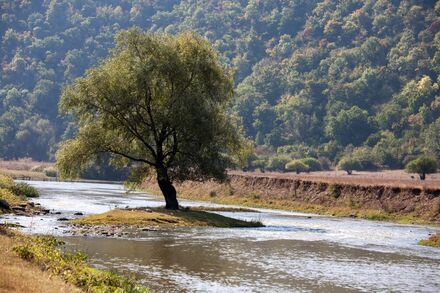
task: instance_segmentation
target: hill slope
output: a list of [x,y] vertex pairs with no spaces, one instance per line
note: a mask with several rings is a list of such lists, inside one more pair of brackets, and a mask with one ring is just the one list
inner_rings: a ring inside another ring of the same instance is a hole
[[440,158],[440,97],[438,76],[440,69],[440,4],[433,0],[351,0],[347,1],[325,0],[252,0],[248,1],[192,0],[98,0],[4,1],[0,2],[1,10],[0,137],[0,157],[8,159],[28,156],[38,160],[52,159],[58,142],[71,136],[76,128],[67,118],[59,118],[57,111],[57,104],[62,86],[83,74],[86,69],[99,63],[113,45],[114,34],[121,29],[138,26],[148,31],[174,33],[185,30],[193,30],[208,38],[221,53],[225,63],[236,69],[236,103],[234,109],[242,119],[245,133],[259,145],[266,145],[270,152],[286,153],[289,157],[322,156],[334,160],[347,153],[370,159],[383,166],[399,167],[410,158],[422,152],[428,152]]

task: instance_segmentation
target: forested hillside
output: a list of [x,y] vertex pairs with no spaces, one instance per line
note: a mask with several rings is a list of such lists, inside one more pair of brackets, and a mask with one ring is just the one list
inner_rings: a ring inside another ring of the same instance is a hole
[[[218,0],[87,0],[15,1],[1,0],[1,4],[0,143],[0,156],[6,159],[29,157],[39,160],[52,159],[59,141],[71,136],[76,129],[67,117],[59,117],[57,104],[62,86],[71,82],[104,57],[113,46],[115,33],[122,29],[137,26],[147,31],[173,33],[191,29],[209,39],[222,56],[224,62],[236,70],[236,101],[233,109],[242,120],[244,133],[254,141],[259,159],[255,158],[254,164],[275,164],[292,158],[315,157],[334,162],[346,154],[365,162],[364,167],[400,168],[408,160],[422,153],[428,153],[440,159],[440,3],[433,0],[245,0],[238,1]],[[262,163],[267,156],[273,158]]]

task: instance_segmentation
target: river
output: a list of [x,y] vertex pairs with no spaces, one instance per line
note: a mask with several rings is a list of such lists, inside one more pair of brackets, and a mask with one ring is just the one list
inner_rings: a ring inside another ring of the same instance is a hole
[[[122,185],[84,183],[41,182],[28,182],[40,190],[41,196],[33,201],[62,214],[27,217],[11,215],[0,218],[0,222],[20,223],[28,233],[39,233],[55,235],[65,241],[67,249],[80,250],[88,254],[91,265],[135,276],[143,284],[158,292],[440,292],[440,249],[420,246],[417,242],[439,229],[427,226],[407,225],[347,218],[340,218],[256,208],[254,212],[218,212],[223,215],[248,220],[261,220],[266,227],[233,229],[213,228],[185,228],[174,230],[141,231],[123,238],[87,237],[70,236],[70,226],[56,219],[61,217],[74,218],[74,213],[79,212],[86,214],[100,213],[116,207],[151,207],[163,205],[162,199],[152,195],[136,192],[126,193]],[[219,206],[214,204],[181,200],[181,206]]]

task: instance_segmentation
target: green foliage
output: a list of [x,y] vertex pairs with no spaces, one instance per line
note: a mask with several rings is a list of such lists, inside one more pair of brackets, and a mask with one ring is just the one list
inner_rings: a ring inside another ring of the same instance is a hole
[[58,172],[57,172],[56,168],[50,167],[48,168],[46,168],[43,170],[45,175],[49,177],[56,177],[58,176]]
[[307,166],[307,170],[310,171],[321,171],[322,169],[322,167],[320,161],[317,159],[312,157],[308,157],[300,160],[305,165]]
[[11,191],[18,196],[26,197],[28,198],[32,198],[39,197],[39,193],[37,189],[34,187],[26,183],[18,183],[16,184],[10,188]]
[[[169,186],[171,181],[216,179],[225,180],[227,168],[244,163],[251,148],[242,138],[235,119],[227,110],[232,98],[233,84],[230,72],[221,65],[217,54],[206,40],[192,33],[184,33],[173,36],[165,34],[147,34],[135,28],[116,34],[116,47],[112,52],[111,56],[101,62],[99,66],[87,71],[85,77],[76,79],[74,83],[63,91],[60,107],[63,112],[74,116],[79,126],[78,131],[74,138],[63,143],[57,154],[57,167],[62,177],[76,177],[103,153],[108,154],[113,165],[118,167],[132,165],[136,171],[143,171],[137,179],[147,175],[149,167],[156,173],[159,183],[167,184],[167,190],[175,188]],[[163,190],[165,197],[169,194]]]
[[341,192],[342,186],[338,184],[330,184],[328,187],[328,191],[330,195],[336,199],[341,195]]
[[148,292],[148,289],[135,283],[134,280],[106,271],[95,269],[87,266],[85,254],[79,253],[75,253],[61,252],[57,247],[63,243],[52,236],[41,236],[31,237],[21,236],[21,244],[14,247],[14,251],[22,258],[26,260],[37,264],[52,274],[58,275],[66,281],[78,287],[87,292]]
[[[7,1],[1,5],[0,31],[2,39],[0,46],[2,64],[0,74],[0,156],[7,159],[27,156],[37,159],[45,160],[53,158],[58,141],[75,137],[75,125],[72,116],[59,117],[57,107],[62,85],[70,83],[108,55],[108,49],[115,47],[114,36],[118,31],[136,26],[150,32],[163,32],[174,34],[184,31],[194,31],[208,39],[220,53],[220,61],[236,70],[235,90],[237,98],[233,105],[233,110],[240,120],[246,135],[260,145],[264,144],[274,148],[302,145],[318,150],[319,154],[291,155],[296,158],[325,156],[333,161],[341,156],[346,145],[369,146],[383,167],[399,168],[410,158],[421,153],[428,153],[439,159],[437,122],[440,117],[440,92],[437,78],[440,72],[440,35],[438,31],[439,1],[304,0],[280,1],[201,1],[197,0],[131,1],[75,1],[43,1],[37,5],[32,1]],[[389,149],[384,146],[389,142],[393,143]]]
[[285,171],[285,167],[288,162],[292,160],[291,159],[289,156],[285,155],[273,155],[269,160],[266,167],[269,171],[278,171],[283,172]]
[[437,161],[433,158],[429,156],[421,156],[411,161],[407,164],[405,170],[409,173],[417,173],[421,176],[420,177],[421,180],[425,180],[426,176],[426,174],[435,173],[437,170],[438,166]]
[[39,193],[37,189],[30,185],[26,183],[15,183],[11,177],[4,175],[0,174],[0,198],[2,198],[9,202],[10,204],[14,204],[23,203],[27,197],[38,197]]
[[369,122],[368,115],[367,111],[363,110],[356,106],[354,106],[349,109],[340,111],[336,116],[331,118],[327,126],[326,130],[327,134],[330,138],[335,140],[342,145],[352,144],[357,145],[361,144],[371,133],[372,129]]
[[4,175],[0,174],[0,188],[7,189],[11,189],[15,184],[15,183],[11,177]]
[[309,170],[309,166],[304,163],[303,161],[299,160],[292,160],[285,165],[285,169],[288,171],[293,171],[297,173],[298,175],[300,172],[304,172]]
[[11,206],[26,203],[24,198],[19,196],[18,196],[10,190],[9,189],[1,188],[0,189],[0,199],[2,199],[6,201]]
[[347,174],[351,175],[354,169],[355,170],[360,170],[362,167],[360,162],[356,159],[348,157],[345,157],[341,159],[338,164],[338,170],[343,170],[347,172]]
[[265,159],[256,159],[251,162],[251,167],[254,169],[258,169],[262,171],[264,171],[266,167],[267,163],[267,160]]
[[376,163],[376,158],[375,158],[371,148],[367,147],[357,147],[359,148],[355,148],[351,154],[351,158],[359,162],[359,166],[357,170],[360,171],[374,171],[378,169],[379,167]]

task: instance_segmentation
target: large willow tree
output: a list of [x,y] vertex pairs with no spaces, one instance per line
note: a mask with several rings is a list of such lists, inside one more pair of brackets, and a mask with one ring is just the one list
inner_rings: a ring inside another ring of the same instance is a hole
[[179,207],[173,182],[185,180],[204,180],[212,178],[221,180],[226,178],[226,169],[234,163],[234,154],[241,152],[241,139],[234,120],[227,112],[233,93],[233,83],[230,72],[221,65],[217,54],[207,41],[190,33],[183,33],[176,36],[144,33],[136,28],[117,34],[116,45],[110,56],[95,68],[88,70],[84,77],[76,79],[74,83],[63,91],[60,106],[61,111],[76,118],[79,128],[75,138],[64,142],[57,154],[57,164],[62,177],[76,177],[102,154],[110,154],[113,163],[120,165],[130,165],[140,178],[154,170],[159,186],[165,198],[166,208],[175,209]]

